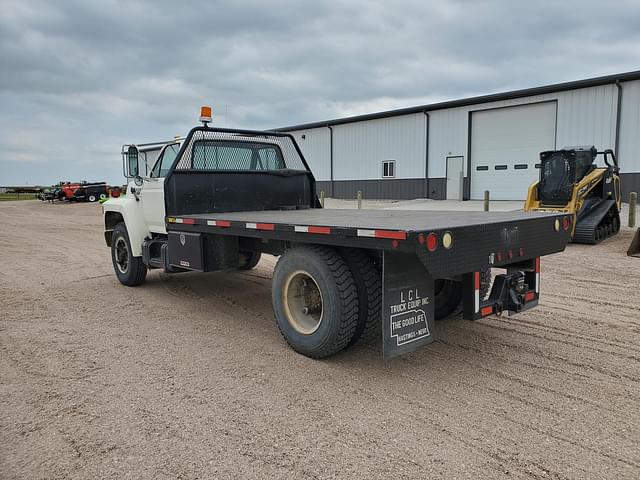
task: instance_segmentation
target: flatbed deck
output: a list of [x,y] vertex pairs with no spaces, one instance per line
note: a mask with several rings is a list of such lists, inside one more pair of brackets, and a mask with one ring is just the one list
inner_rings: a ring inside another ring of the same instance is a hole
[[[567,242],[568,231],[558,226],[567,221],[567,216],[553,213],[495,212],[448,212],[395,210],[313,209],[293,210],[244,211],[197,214],[167,217],[168,232],[202,233],[301,243],[314,243],[345,247],[355,247],[418,254],[436,277],[460,274],[470,270],[478,271],[491,266],[500,266],[531,259],[563,250]],[[448,247],[440,248],[446,233],[453,240]],[[431,235],[436,246],[427,249]]]
[[501,223],[522,221],[540,218],[558,216],[553,213],[526,213],[522,211],[506,212],[486,212],[407,210],[330,209],[316,209],[284,210],[209,213],[205,214],[181,215],[180,218],[196,219],[197,224],[220,220],[229,222],[286,225],[300,225],[324,227],[395,230],[410,232],[419,232],[459,228]]

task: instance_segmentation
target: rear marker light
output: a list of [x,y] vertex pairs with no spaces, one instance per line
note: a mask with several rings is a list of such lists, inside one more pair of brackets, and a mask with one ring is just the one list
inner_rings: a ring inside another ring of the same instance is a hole
[[524,248],[520,248],[519,251],[519,256],[522,257],[523,257],[525,253],[524,252]]
[[442,238],[442,242],[445,249],[449,249],[452,248],[453,244],[453,235],[449,232],[445,232]]
[[569,230],[570,224],[570,222],[569,217],[565,217],[563,220],[563,228],[565,231]]
[[435,251],[437,249],[438,239],[437,235],[435,233],[431,233],[427,236],[426,243],[427,249],[431,252]]
[[513,258],[513,254],[512,250],[509,250],[508,253],[508,258],[511,259]]
[[535,293],[530,291],[525,294],[525,302],[529,302],[535,300]]
[[423,234],[419,234],[418,239],[418,243],[421,245],[423,245],[425,241],[424,235]]
[[493,312],[493,307],[491,306],[486,306],[488,307],[483,307],[481,310],[481,316],[487,316],[492,314]]

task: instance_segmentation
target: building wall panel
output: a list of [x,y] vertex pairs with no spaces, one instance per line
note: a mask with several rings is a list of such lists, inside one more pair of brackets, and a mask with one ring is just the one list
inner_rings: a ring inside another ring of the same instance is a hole
[[300,148],[312,171],[317,181],[325,181],[330,180],[330,153],[331,149],[330,142],[330,130],[326,127],[310,129],[291,132]]
[[640,173],[640,79],[639,81],[627,82],[622,83],[623,90],[622,99],[620,138],[618,161],[622,172],[627,173]]
[[333,130],[334,180],[367,180],[382,179],[382,161],[395,159],[396,165],[395,179],[425,178],[426,132],[426,116],[421,113],[402,116],[334,126]]

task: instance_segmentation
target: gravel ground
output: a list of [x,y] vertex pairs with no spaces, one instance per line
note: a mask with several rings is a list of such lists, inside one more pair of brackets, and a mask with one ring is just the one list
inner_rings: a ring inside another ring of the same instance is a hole
[[491,317],[474,323],[455,318],[437,324],[436,342],[410,355],[388,361],[382,359],[380,345],[361,346],[322,362],[299,356],[288,348],[275,327],[270,304],[270,278],[274,262],[269,257],[250,273],[167,275],[154,270],[143,287],[125,288],[116,281],[102,234],[99,206],[82,204],[49,204],[27,201],[0,203],[0,479],[80,478],[298,478],[638,478],[640,474],[640,260],[624,256],[633,233],[628,229],[597,247],[570,245],[565,253],[544,258],[541,306],[514,317]]

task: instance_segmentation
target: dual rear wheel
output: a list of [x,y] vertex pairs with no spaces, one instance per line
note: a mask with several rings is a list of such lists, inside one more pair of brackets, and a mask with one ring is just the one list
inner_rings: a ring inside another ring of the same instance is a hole
[[[379,263],[364,250],[347,248],[337,249],[315,245],[305,245],[290,249],[280,258],[275,268],[273,278],[272,299],[277,325],[286,342],[297,352],[312,358],[324,358],[360,342],[366,342],[381,336],[381,325],[382,289]],[[436,321],[460,312],[462,289],[460,282],[449,280],[437,280],[434,304]],[[483,274],[482,282],[485,293],[490,282],[490,270]]]

